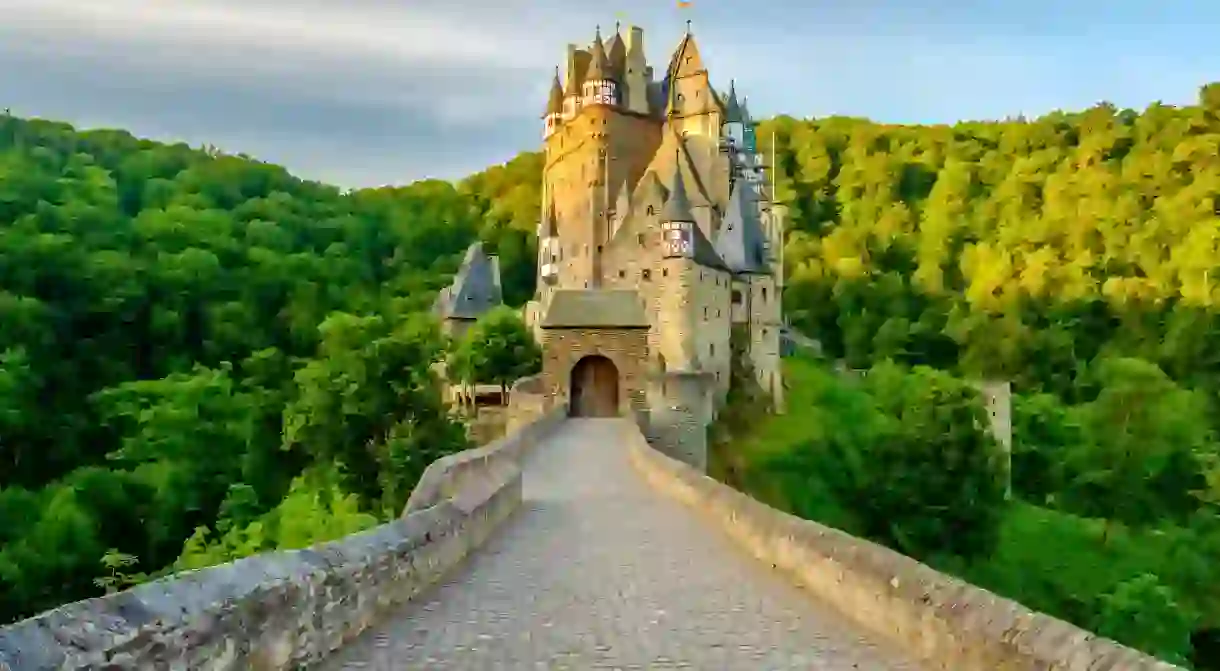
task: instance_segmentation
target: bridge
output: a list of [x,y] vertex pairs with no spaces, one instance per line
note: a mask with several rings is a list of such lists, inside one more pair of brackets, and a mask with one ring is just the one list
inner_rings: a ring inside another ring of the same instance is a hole
[[651,447],[634,420],[567,418],[562,408],[513,407],[509,435],[485,447],[442,459],[428,468],[400,519],[372,530],[307,550],[272,553],[144,584],[125,592],[75,603],[0,629],[0,670],[17,671],[52,669],[667,669],[1027,669],[1131,670],[1176,668],[932,570],[890,550],[767,507]]

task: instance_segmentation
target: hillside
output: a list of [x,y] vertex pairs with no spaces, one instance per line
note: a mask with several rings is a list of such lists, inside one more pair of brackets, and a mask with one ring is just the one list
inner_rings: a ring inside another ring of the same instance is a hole
[[[1108,105],[1032,119],[936,126],[896,126],[849,118],[768,120],[757,133],[765,148],[774,136],[781,198],[790,208],[785,306],[794,326],[821,339],[827,356],[882,373],[862,388],[838,379],[823,365],[789,361],[790,399],[803,413],[753,422],[747,408],[719,454],[720,476],[780,507],[882,541],[1003,594],[1175,662],[1213,669],[1220,637],[1220,595],[1215,589],[1220,542],[1217,397],[1220,392],[1220,286],[1215,273],[1220,255],[1220,84],[1202,88],[1198,106],[1120,110]],[[986,480],[951,455],[972,453],[958,441],[973,430],[928,407],[884,408],[887,394],[909,403],[951,397],[961,382],[922,369],[904,377],[879,364],[887,359],[909,366],[927,365],[960,378],[997,377],[1014,381],[1013,503],[988,501]],[[537,155],[524,155],[471,181],[497,186],[500,225],[528,230],[535,225]],[[967,540],[967,520],[979,537],[972,554],[952,549]]]
[[[296,547],[366,526],[394,511],[427,460],[465,444],[444,410],[428,367],[442,344],[425,310],[471,240],[482,239],[502,258],[505,298],[518,305],[532,294],[542,156],[530,152],[454,184],[436,181],[346,193],[244,157],[140,140],[120,131],[77,131],[64,124],[0,117],[0,452],[0,620],[10,619],[177,567],[196,566],[270,547]],[[1220,85],[1204,87],[1197,106],[1129,111],[1105,106],[1035,119],[932,127],[883,125],[861,119],[769,120],[758,131],[764,146],[775,133],[781,198],[792,207],[784,304],[795,325],[821,339],[829,355],[863,368],[885,359],[935,367],[961,377],[1002,375],[1016,382],[1018,494],[1028,502],[1020,519],[1006,518],[1004,548],[1030,567],[1019,531],[1048,519],[1067,528],[1078,513],[1102,519],[1130,480],[1091,481],[1102,452],[1083,450],[1071,469],[1054,468],[1075,445],[1110,446],[1099,396],[1155,389],[1153,411],[1189,402],[1188,418],[1172,426],[1144,425],[1139,445],[1213,448],[1220,377],[1219,286],[1212,270],[1220,260]],[[997,561],[965,568],[975,579],[1052,610],[1061,605],[1057,584],[1025,585]],[[1151,520],[1193,548],[1220,535],[1195,531],[1195,499],[1177,495],[1172,517]],[[1156,474],[1180,495],[1201,476],[1176,460]],[[1173,574],[1153,561],[1131,563],[1180,589],[1205,571]],[[788,424],[781,432],[793,450],[810,445],[801,427]],[[1102,597],[1093,593],[1065,598],[1065,617]],[[1216,628],[1218,609],[1188,626]],[[1093,370],[1099,359],[1124,361],[1126,367]],[[1112,546],[1107,534],[1099,557],[1140,543]],[[1077,418],[1098,434],[1081,438]]]
[[427,368],[442,344],[430,320],[415,314],[428,309],[435,289],[445,284],[485,218],[475,194],[439,181],[351,193],[294,178],[281,168],[245,158],[144,141],[118,131],[79,132],[64,124],[0,116],[0,509],[0,622],[91,595],[180,561],[186,564],[342,534],[398,509],[428,459],[465,445],[460,426],[449,421]]

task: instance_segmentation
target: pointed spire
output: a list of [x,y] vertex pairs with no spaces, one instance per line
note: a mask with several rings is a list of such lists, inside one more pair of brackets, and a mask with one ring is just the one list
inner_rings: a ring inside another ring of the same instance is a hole
[[561,114],[563,110],[563,100],[564,94],[560,79],[559,67],[556,66],[547,106],[546,111],[547,116],[557,114]]
[[607,79],[611,77],[610,68],[602,39],[600,33],[600,26],[598,26],[594,42],[592,48],[592,57],[590,66],[586,76],[586,81],[593,81]]
[[626,45],[620,34],[620,24],[616,21],[614,34],[606,43],[606,50],[612,76],[618,81],[622,81],[626,71]]
[[747,104],[748,100],[746,97],[743,97],[741,101],[739,110],[742,123],[750,124],[751,119]]
[[669,196],[664,204],[660,216],[661,222],[681,222],[694,223],[695,219],[691,211],[691,205],[686,192],[685,181],[682,175],[680,167],[681,157],[679,153],[675,158],[673,179],[671,184]]
[[735,89],[735,80],[730,80],[730,87],[725,105],[725,121],[728,123],[741,123],[743,120],[740,106]]
[[694,35],[691,31],[688,20],[688,31],[683,37],[673,55],[667,72],[669,77],[677,79],[697,74],[705,70]]

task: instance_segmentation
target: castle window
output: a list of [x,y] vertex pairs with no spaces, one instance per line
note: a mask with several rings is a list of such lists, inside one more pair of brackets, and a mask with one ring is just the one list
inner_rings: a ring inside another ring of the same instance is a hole
[[715,348],[714,343],[709,343],[709,353],[710,357],[715,355]]
[[708,308],[705,306],[703,309],[703,313],[704,319],[708,319]]
[[766,287],[763,287],[761,292],[762,294],[762,300],[765,302],[767,299],[767,291]]
[[651,272],[650,269],[643,269],[641,273],[642,280],[650,280],[651,276]]
[[601,244],[597,245],[597,249],[598,253],[602,253],[603,251],[603,245],[599,245]]
[[645,243],[644,235],[642,234],[637,234],[637,243],[642,247]]
[[621,278],[625,278],[625,270],[619,270],[618,273],[618,277]]
[[663,268],[662,273],[663,277],[668,277],[668,268]]
[[647,215],[650,216],[654,216],[655,214],[655,210],[654,206],[650,205],[647,208]]
[[734,290],[731,292],[732,298],[732,303],[735,305],[740,305],[742,301],[742,296],[740,290]]

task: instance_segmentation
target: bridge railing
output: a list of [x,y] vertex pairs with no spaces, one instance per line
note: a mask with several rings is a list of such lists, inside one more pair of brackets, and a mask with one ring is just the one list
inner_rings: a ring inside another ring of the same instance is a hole
[[1106,669],[1129,671],[1171,671],[1176,667],[942,573],[900,553],[823,525],[776,510],[652,448],[635,427],[625,426],[632,463],[653,487],[703,512],[752,555],[786,573],[823,602],[938,669],[958,671],[1046,670],[1087,671]]
[[434,583],[489,535],[522,502],[520,456],[562,420],[562,409],[527,418],[516,431],[487,446],[446,457],[430,466],[413,492],[401,518],[362,533],[306,549],[256,555],[218,566],[185,572],[110,595],[69,604],[0,629],[0,671],[33,671],[87,668],[140,669],[164,668],[261,671],[302,668],[327,656],[384,616]]

